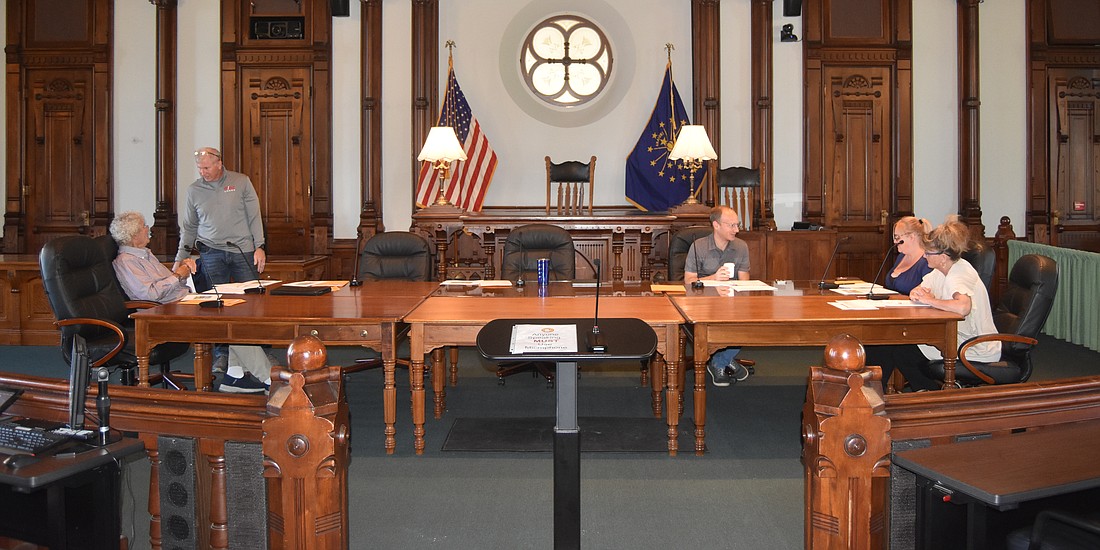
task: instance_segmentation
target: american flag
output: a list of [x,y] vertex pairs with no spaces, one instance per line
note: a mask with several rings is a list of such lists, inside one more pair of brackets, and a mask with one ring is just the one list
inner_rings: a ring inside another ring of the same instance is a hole
[[[467,156],[467,160],[453,162],[444,184],[444,195],[453,204],[469,211],[480,211],[497,164],[497,156],[473,114],[460,88],[452,67],[448,75],[448,84],[439,120],[439,126],[452,126]],[[416,196],[416,205],[422,208],[435,203],[439,181],[438,172],[426,161],[421,165]]]

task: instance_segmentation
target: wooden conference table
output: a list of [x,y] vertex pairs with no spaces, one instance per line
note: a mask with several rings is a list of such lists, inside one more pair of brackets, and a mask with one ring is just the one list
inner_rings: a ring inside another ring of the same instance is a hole
[[165,342],[189,342],[195,344],[195,387],[206,392],[212,388],[210,344],[214,343],[287,345],[300,335],[315,335],[326,344],[370,347],[382,354],[385,373],[384,392],[387,452],[395,448],[394,427],[396,415],[395,352],[402,318],[439,285],[433,282],[378,281],[356,287],[346,286],[330,294],[318,296],[228,295],[224,298],[243,298],[245,303],[216,309],[177,303],[166,304],[134,313],[136,354],[139,367],[139,385],[148,387],[148,358],[150,348]]
[[[495,319],[512,318],[570,319],[591,317],[595,312],[595,288],[576,288],[568,281],[552,282],[541,294],[538,285],[530,284],[523,288],[510,287],[496,288],[441,287],[408,314],[403,321],[409,325],[411,357],[412,407],[415,452],[422,455],[424,448],[425,398],[422,377],[425,355],[446,346],[475,346],[480,328]],[[675,372],[673,367],[660,368],[665,365],[674,366],[679,359],[679,327],[684,320],[664,295],[650,293],[648,284],[626,284],[619,282],[601,287],[599,318],[638,318],[654,329],[657,335],[657,364],[652,381],[655,403],[655,414],[660,415],[659,395],[669,372]],[[440,418],[446,406],[445,380],[442,361],[434,360],[432,376],[435,418]],[[669,437],[670,454],[676,454],[676,437]]]
[[[689,323],[694,342],[694,393],[695,453],[701,456],[705,450],[706,391],[706,362],[713,352],[731,346],[820,346],[837,334],[847,333],[857,338],[864,345],[921,343],[932,345],[940,349],[945,359],[945,370],[951,373],[953,384],[953,371],[957,356],[957,322],[963,318],[955,314],[927,307],[897,307],[872,310],[840,310],[828,302],[855,298],[807,287],[769,292],[738,293],[734,296],[718,296],[712,288],[688,291],[685,295],[671,296],[671,300]],[[679,410],[670,394],[668,401],[668,420],[670,427],[679,424]],[[908,300],[896,295],[891,299]]]

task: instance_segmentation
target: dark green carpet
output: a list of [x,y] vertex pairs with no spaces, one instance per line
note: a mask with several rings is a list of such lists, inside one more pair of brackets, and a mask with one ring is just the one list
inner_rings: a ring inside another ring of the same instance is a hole
[[[455,419],[442,446],[441,451],[514,452],[553,452],[555,418],[549,417],[497,418],[489,417],[471,418],[463,417]],[[591,452],[667,452],[666,423],[660,419],[651,418],[607,417],[579,417],[577,421],[581,436],[580,448],[582,453]]]

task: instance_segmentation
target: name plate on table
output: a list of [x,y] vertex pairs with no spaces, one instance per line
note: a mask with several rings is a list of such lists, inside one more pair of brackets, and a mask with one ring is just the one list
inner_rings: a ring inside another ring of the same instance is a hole
[[572,324],[564,325],[544,325],[518,324],[513,326],[510,344],[510,353],[516,354],[559,353],[574,353],[578,352],[577,333],[577,326]]
[[270,291],[271,295],[306,296],[318,296],[332,292],[332,287],[328,286],[307,287],[305,286],[290,286],[284,285]]

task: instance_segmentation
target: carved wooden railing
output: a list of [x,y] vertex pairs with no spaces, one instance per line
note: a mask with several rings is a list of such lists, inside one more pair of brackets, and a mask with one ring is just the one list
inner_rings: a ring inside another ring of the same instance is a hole
[[1100,376],[935,392],[909,393],[883,397],[878,366],[865,366],[862,347],[850,336],[840,335],[826,345],[824,366],[812,366],[803,413],[803,459],[806,492],[805,547],[816,549],[898,548],[899,544],[887,544],[891,521],[898,521],[891,504],[891,472],[890,452],[900,444],[931,445],[950,444],[962,438],[988,434],[995,436],[1062,423],[1100,419]]
[[[150,546],[155,549],[171,547],[162,524],[160,484],[162,458],[157,445],[162,436],[195,440],[194,537],[202,548],[230,548],[226,483],[226,443],[262,444],[268,511],[266,515],[270,548],[347,548],[347,473],[349,429],[348,414],[339,367],[325,367],[327,356],[319,340],[309,336],[296,339],[288,351],[291,367],[273,369],[270,400],[265,401],[264,396],[172,391],[155,388],[110,386],[112,428],[135,434],[145,443],[150,465],[148,510]],[[68,386],[64,380],[0,373],[0,385],[26,390],[9,412],[35,418],[60,421],[67,420]],[[88,411],[95,411],[96,389],[92,388],[86,404]]]

